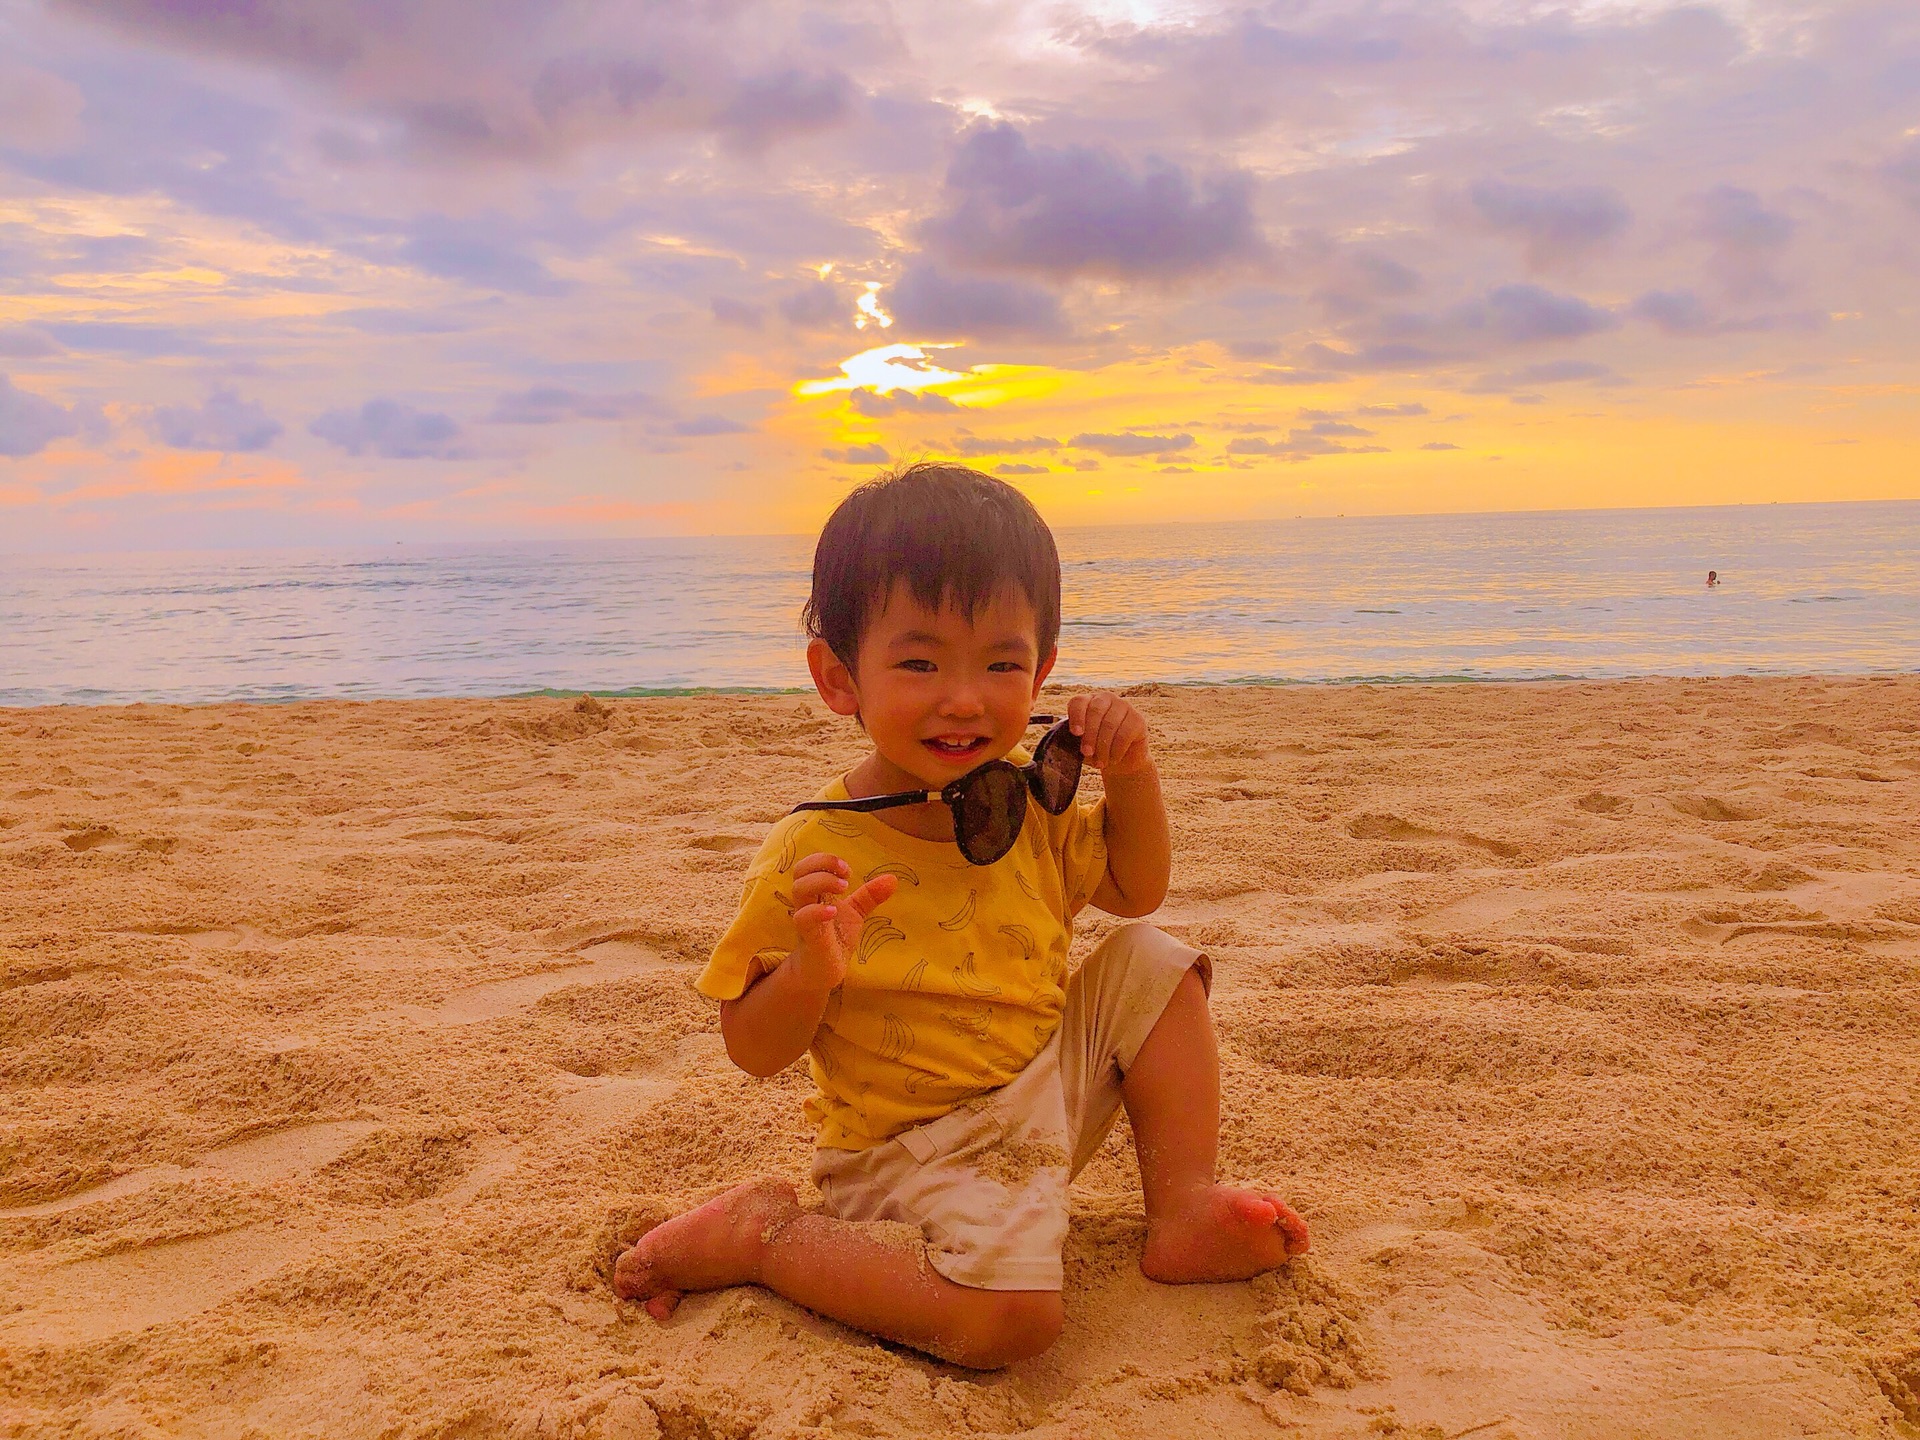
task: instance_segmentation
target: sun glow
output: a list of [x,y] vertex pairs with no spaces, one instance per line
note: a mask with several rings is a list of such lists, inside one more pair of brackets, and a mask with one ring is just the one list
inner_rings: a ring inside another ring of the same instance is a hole
[[859,388],[870,388],[884,394],[900,389],[916,392],[929,387],[967,379],[965,374],[940,368],[927,360],[926,350],[955,348],[947,344],[918,345],[894,344],[864,351],[840,362],[841,376],[828,379],[803,381],[794,388],[797,395],[812,396]]

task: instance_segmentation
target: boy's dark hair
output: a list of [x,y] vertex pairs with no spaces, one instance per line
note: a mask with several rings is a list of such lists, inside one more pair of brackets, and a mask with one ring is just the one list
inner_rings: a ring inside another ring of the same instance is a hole
[[811,593],[801,616],[807,635],[823,640],[841,661],[852,666],[869,623],[884,606],[897,581],[905,580],[914,599],[932,611],[953,604],[969,619],[1008,582],[1018,586],[1035,610],[1039,658],[1049,655],[1057,642],[1060,612],[1060,567],[1053,536],[1029,500],[1017,488],[968,467],[944,462],[920,462],[853,489],[827,520],[815,549]]

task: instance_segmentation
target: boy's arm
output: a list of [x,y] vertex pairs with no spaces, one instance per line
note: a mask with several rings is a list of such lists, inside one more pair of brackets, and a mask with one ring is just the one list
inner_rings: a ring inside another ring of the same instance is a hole
[[1103,773],[1106,795],[1107,872],[1091,897],[1091,903],[1112,914],[1130,918],[1151,914],[1165,899],[1171,871],[1171,839],[1158,773],[1148,751],[1146,722],[1135,707],[1117,695],[1103,692],[1071,698],[1067,715],[1074,733],[1082,737],[1082,757]]
[[823,1017],[831,993],[844,979],[849,951],[868,915],[893,894],[897,879],[882,873],[847,895],[849,868],[842,859],[822,852],[802,858],[794,870],[795,923],[801,942],[775,969],[750,980],[745,993],[721,1006],[721,1026],[728,1054],[738,1067],[764,1079],[780,1072],[807,1051]]

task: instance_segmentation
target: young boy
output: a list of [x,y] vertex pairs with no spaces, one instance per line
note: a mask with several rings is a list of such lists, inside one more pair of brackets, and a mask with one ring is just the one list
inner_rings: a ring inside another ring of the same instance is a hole
[[[614,1289],[664,1320],[683,1294],[753,1282],[850,1325],[972,1368],[995,1368],[1042,1352],[1059,1336],[1068,1183],[1101,1144],[1122,1104],[1132,1125],[1148,1221],[1141,1271],[1162,1283],[1245,1279],[1307,1250],[1306,1224],[1276,1195],[1222,1187],[1214,1178],[1220,1090],[1205,957],[1149,925],[1123,926],[1069,974],[1072,916],[1088,902],[1116,916],[1146,916],[1164,900],[1171,865],[1167,819],[1142,715],[1110,692],[1072,697],[1060,746],[1103,772],[1104,801],[1044,804],[994,766],[955,804],[936,793],[1017,750],[1057,651],[1060,572],[1050,531],[1013,487],[961,466],[926,463],[855,489],[829,519],[818,542],[807,618],[809,667],[824,702],[864,726],[872,753],[775,828],[749,868],[741,909],[696,984],[720,1003],[723,1037],[734,1063],[763,1078],[810,1054],[821,1213],[805,1211],[786,1181],[752,1181],[652,1230],[617,1261]],[[1047,780],[1059,790],[1075,759],[1048,752]],[[877,1221],[906,1222],[925,1242],[902,1247]],[[894,795],[890,808],[845,809],[850,800]]]

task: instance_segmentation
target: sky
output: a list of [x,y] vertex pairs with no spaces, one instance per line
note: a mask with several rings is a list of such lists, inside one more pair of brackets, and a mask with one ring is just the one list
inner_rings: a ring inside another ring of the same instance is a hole
[[1920,497],[1920,6],[1908,1],[1539,4],[1436,0],[1205,4],[1184,0],[853,0],[825,5],[753,0],[0,0],[0,552],[810,531],[846,490],[890,462],[957,457],[1019,485],[1055,524]]

